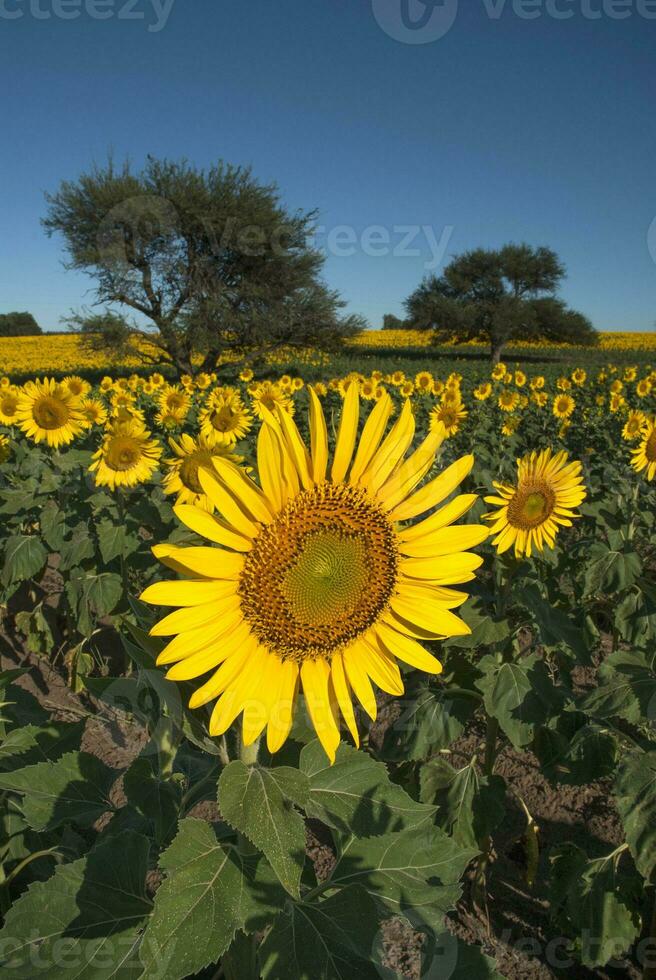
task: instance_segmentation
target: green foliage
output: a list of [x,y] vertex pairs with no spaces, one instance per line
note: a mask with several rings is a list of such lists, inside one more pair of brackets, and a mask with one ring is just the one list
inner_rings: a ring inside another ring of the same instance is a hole
[[4,314],[0,314],[0,337],[34,336],[43,333],[40,327],[32,314],[28,312],[11,312]]
[[549,248],[510,244],[498,250],[475,249],[455,257],[440,276],[428,276],[406,300],[407,324],[411,328],[432,330],[437,338],[483,341],[490,342],[493,359],[498,360],[504,344],[511,340],[543,339],[553,341],[595,344],[596,335],[591,323],[581,314],[569,309],[554,294],[566,272],[555,253]]

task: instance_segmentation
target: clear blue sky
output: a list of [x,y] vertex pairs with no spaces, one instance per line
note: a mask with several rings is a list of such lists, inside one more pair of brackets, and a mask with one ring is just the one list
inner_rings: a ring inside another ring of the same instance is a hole
[[[569,269],[564,298],[589,316],[599,329],[652,329],[656,314],[656,225],[652,233],[653,260],[648,245],[648,230],[656,215],[656,127],[654,111],[656,20],[643,17],[650,0],[558,0],[557,9],[575,12],[571,20],[552,17],[553,0],[529,20],[501,0],[461,0],[452,29],[432,43],[404,43],[394,38],[402,2],[416,18],[424,8],[417,0],[174,0],[168,18],[156,12],[166,0],[91,0],[0,0],[0,74],[3,96],[0,148],[0,311],[30,309],[45,328],[57,328],[60,315],[91,300],[91,279],[64,270],[62,240],[46,238],[39,223],[45,209],[43,194],[108,154],[142,163],[146,154],[187,158],[202,166],[220,158],[252,165],[258,178],[276,181],[290,207],[318,208],[325,229],[349,225],[360,240],[353,255],[331,255],[325,266],[326,280],[377,327],[384,312],[401,312],[403,299],[424,276],[432,251],[423,232],[412,244],[422,255],[399,255],[402,225],[428,226],[447,246],[446,257],[470,247],[523,240],[555,247]],[[386,255],[367,255],[360,236],[369,226],[383,226],[391,240]],[[433,16],[446,17],[456,0],[442,0]]]

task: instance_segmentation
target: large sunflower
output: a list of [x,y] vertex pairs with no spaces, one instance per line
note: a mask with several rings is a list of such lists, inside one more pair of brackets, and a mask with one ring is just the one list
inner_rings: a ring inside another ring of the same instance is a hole
[[19,405],[20,392],[15,386],[0,388],[0,422],[4,425],[13,425],[17,420],[17,416]]
[[491,533],[497,535],[493,542],[500,554],[514,546],[515,555],[530,557],[534,549],[543,551],[545,543],[553,548],[559,526],[572,526],[572,519],[579,516],[572,511],[587,497],[581,473],[582,466],[579,461],[568,462],[568,453],[562,451],[553,456],[551,448],[537,452],[533,451],[517,461],[517,482],[514,486],[493,482],[500,496],[484,497],[486,503],[499,506],[497,510],[484,517],[492,522]]
[[[471,580],[482,558],[466,551],[486,538],[487,530],[479,525],[451,526],[475,501],[474,495],[461,495],[433,511],[450,496],[471,469],[474,457],[465,456],[417,491],[432,466],[445,430],[431,431],[416,451],[405,460],[416,426],[409,401],[385,437],[393,404],[388,394],[376,403],[367,420],[358,445],[359,397],[357,384],[351,384],[346,396],[330,468],[327,428],[321,405],[313,390],[309,388],[311,453],[307,449],[292,418],[283,410],[265,414],[257,445],[259,486],[227,459],[214,459],[215,476],[200,468],[199,481],[223,518],[218,520],[194,505],[176,506],[177,516],[189,527],[220,547],[155,546],[154,554],[186,578],[154,584],[141,597],[154,604],[181,607],[152,628],[153,635],[172,637],[157,661],[171,666],[166,677],[178,681],[209,675],[190,699],[191,708],[216,700],[210,722],[210,734],[219,735],[243,712],[243,742],[251,745],[266,728],[269,751],[278,750],[289,735],[297,693],[302,686],[309,714],[329,758],[333,760],[340,737],[340,713],[357,744],[353,697],[375,719],[376,700],[372,684],[398,696],[404,688],[397,660],[436,675],[442,666],[419,642],[470,633],[468,626],[452,612],[467,595],[450,587]],[[431,515],[413,526],[405,523],[427,513]]]
[[157,468],[162,449],[158,442],[150,438],[150,434],[138,420],[125,420],[114,422],[104,437],[101,445],[94,455],[89,470],[94,473],[96,486],[109,486],[112,490],[121,487],[130,487],[146,482]]
[[640,444],[632,453],[633,458],[631,464],[637,472],[645,471],[644,474],[647,480],[653,480],[656,476],[656,421],[650,420],[644,430]]
[[69,444],[87,427],[87,421],[81,407],[79,398],[53,379],[46,378],[41,381],[28,381],[20,393],[16,416],[16,421],[23,432],[36,443],[44,441],[50,446],[56,448]]

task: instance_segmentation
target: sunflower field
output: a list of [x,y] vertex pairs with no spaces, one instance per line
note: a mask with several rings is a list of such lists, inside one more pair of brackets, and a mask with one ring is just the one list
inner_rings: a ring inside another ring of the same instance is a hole
[[162,373],[11,375],[0,378],[0,599],[2,606],[0,693],[0,964],[3,977],[91,980],[201,977],[208,980],[354,980],[400,978],[656,977],[656,370],[626,342],[623,362],[604,363],[609,354],[494,366],[462,358],[443,371],[426,356],[373,366],[355,350],[336,361],[312,353],[284,375],[271,362],[175,380]]

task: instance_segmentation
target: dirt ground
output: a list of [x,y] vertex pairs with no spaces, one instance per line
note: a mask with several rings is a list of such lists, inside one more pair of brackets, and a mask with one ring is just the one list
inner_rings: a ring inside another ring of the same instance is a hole
[[[525,820],[518,801],[509,811],[507,820],[494,835],[493,859],[488,872],[488,908],[483,912],[475,910],[470,896],[471,880],[466,880],[461,901],[448,919],[448,930],[467,942],[480,944],[485,953],[496,958],[499,972],[511,980],[547,980],[553,978],[572,980],[637,980],[642,975],[637,963],[626,961],[605,969],[588,970],[570,958],[565,937],[560,937],[549,917],[548,900],[538,884],[545,876],[538,873],[536,886],[532,889],[525,880],[526,859],[522,839]],[[538,762],[529,752],[518,753],[506,742],[499,756],[496,770],[512,789],[511,798],[520,796],[538,824],[541,862],[546,862],[550,846],[566,841],[576,842],[590,852],[606,853],[621,842],[621,826],[605,781],[586,786],[551,786],[540,773]],[[82,747],[118,770],[125,770],[145,742],[145,734],[138,724],[117,717],[87,694],[77,696],[68,689],[62,669],[26,652],[8,620],[0,631],[0,668],[5,669],[23,664],[31,670],[17,682],[33,693],[54,716],[66,720],[87,719]],[[413,932],[404,921],[394,920],[385,928],[384,939],[388,965],[400,975],[417,980],[421,977],[421,935]],[[327,829],[311,821],[307,830],[308,853],[320,878],[328,874],[334,860]],[[453,765],[465,765],[481,749],[483,730],[474,722],[451,748]],[[204,806],[202,815],[212,819],[212,806]],[[119,779],[114,792],[122,793]]]

